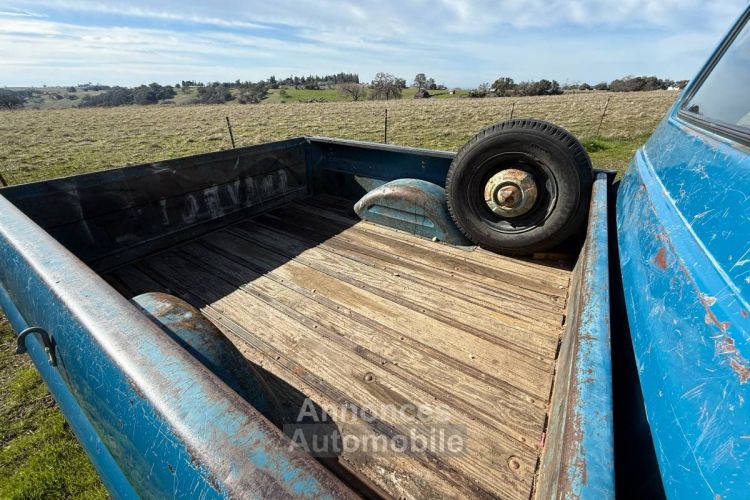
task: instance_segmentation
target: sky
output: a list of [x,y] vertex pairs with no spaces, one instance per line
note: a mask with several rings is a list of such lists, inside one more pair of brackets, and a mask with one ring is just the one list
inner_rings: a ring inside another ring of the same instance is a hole
[[506,75],[518,81],[546,78],[568,83],[609,81],[627,75],[654,75],[677,80],[692,78],[733,22],[748,5],[748,0],[366,0],[351,2],[339,0],[296,1],[286,0],[130,0],[122,3],[103,0],[0,0],[0,86],[74,85],[87,82],[127,86],[153,82],[173,84],[182,80],[213,81],[260,80],[272,75],[279,76],[357,72],[365,82],[382,70],[411,81],[419,71],[447,86],[470,88]]

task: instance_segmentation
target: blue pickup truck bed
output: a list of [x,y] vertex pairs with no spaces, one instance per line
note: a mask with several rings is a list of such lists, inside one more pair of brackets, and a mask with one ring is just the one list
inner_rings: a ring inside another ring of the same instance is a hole
[[[317,138],[298,139],[7,188],[0,191],[0,302],[114,497],[192,495],[215,497],[282,494],[297,496],[494,496],[520,498],[609,493],[614,485],[608,315],[607,176],[601,173],[594,185],[589,226],[582,249],[574,244],[562,254],[520,259],[428,240],[400,231],[355,219],[351,207],[366,193],[394,179],[410,178],[442,185],[453,153]],[[328,438],[344,446],[330,450],[310,449],[310,438]],[[184,332],[224,338],[228,343],[187,342]],[[362,448],[369,439],[389,442],[386,450]],[[432,436],[444,442],[415,450],[412,445]],[[155,320],[172,310],[170,328]],[[445,449],[446,438],[458,439],[459,448]]]
[[[488,252],[459,250],[358,220],[338,211],[342,204],[314,198],[292,203],[108,273],[105,278],[128,298],[147,292],[159,291],[179,296],[197,307],[231,339],[251,362],[267,371],[274,392],[287,399],[280,404],[290,412],[280,420],[293,420],[299,412],[301,398],[309,397],[328,414],[338,416],[345,404],[374,408],[414,406],[432,412],[422,431],[427,435],[432,422],[445,422],[481,438],[468,440],[466,452],[445,456],[421,454],[343,452],[338,458],[342,467],[395,496],[453,496],[472,491],[506,497],[529,497],[542,446],[559,341],[563,332],[570,274],[566,265],[506,258]],[[338,418],[334,422],[343,436],[371,439],[386,425],[392,435],[407,435],[415,423],[409,414],[397,412],[369,423]]]

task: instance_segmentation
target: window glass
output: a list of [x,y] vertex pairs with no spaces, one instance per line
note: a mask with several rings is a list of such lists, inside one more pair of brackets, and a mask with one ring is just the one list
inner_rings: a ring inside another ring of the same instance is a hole
[[730,125],[750,133],[750,23],[746,22],[731,44],[695,92],[683,106],[683,110],[712,122]]

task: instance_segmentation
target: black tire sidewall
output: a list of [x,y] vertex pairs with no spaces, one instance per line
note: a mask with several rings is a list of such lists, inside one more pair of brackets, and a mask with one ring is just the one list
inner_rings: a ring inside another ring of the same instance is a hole
[[[508,124],[507,128],[481,133],[483,137],[469,143],[455,158],[448,175],[447,190],[450,210],[461,230],[476,243],[486,248],[508,253],[521,253],[541,250],[557,244],[575,230],[587,212],[589,195],[587,188],[591,186],[592,178],[590,160],[576,139],[564,130],[551,124],[531,120]],[[556,184],[557,193],[554,205],[542,221],[518,232],[509,233],[501,231],[484,222],[482,216],[468,201],[471,196],[482,196],[476,185],[476,167],[502,153],[518,153],[529,156]]]

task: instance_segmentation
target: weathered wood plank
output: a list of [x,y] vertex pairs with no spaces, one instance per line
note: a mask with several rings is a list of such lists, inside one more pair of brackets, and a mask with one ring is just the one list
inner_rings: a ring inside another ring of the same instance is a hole
[[412,309],[490,341],[505,341],[506,345],[525,353],[535,352],[553,359],[561,329],[543,323],[531,318],[520,318],[483,307],[455,297],[435,293],[435,288],[407,280],[399,275],[388,273],[326,251],[319,247],[307,248],[300,252],[292,250],[298,242],[284,234],[271,232],[260,226],[250,227],[246,226],[230,228],[228,232],[256,244],[322,272],[332,277],[376,294],[384,299],[404,305]]
[[561,311],[556,312],[543,308],[537,307],[527,299],[504,293],[502,289],[491,289],[454,273],[447,273],[426,266],[405,261],[396,255],[375,250],[370,247],[351,243],[337,236],[331,237],[322,242],[315,241],[307,231],[299,229],[293,232],[293,226],[265,223],[259,218],[233,226],[232,230],[245,230],[272,238],[276,235],[285,240],[285,250],[296,253],[300,253],[313,247],[382,271],[388,275],[400,277],[409,282],[429,288],[437,298],[455,298],[495,312],[514,317],[523,322],[524,327],[538,323],[551,326],[555,329],[563,324],[564,316]]
[[331,332],[334,338],[358,354],[372,360],[437,398],[472,416],[482,419],[526,445],[534,447],[538,440],[546,406],[542,401],[533,400],[502,380],[486,376],[476,376],[477,372],[469,363],[457,361],[444,355],[424,344],[420,344],[374,322],[341,307],[328,299],[320,300],[320,296],[280,284],[267,275],[259,275],[242,264],[218,253],[208,252],[197,244],[184,247],[179,251],[193,262],[199,262],[224,279],[233,279],[244,283],[240,287],[312,329],[322,326],[321,331]]
[[[464,249],[441,243],[432,242],[421,237],[369,222],[365,222],[356,226],[360,230],[376,234],[383,237],[396,239],[410,245],[427,249],[431,252],[444,253],[465,261],[471,261],[493,267],[499,266],[514,272],[532,277],[546,278],[563,285],[571,270],[570,264],[565,262],[545,261],[541,262],[527,258],[511,257],[486,251],[478,247]],[[350,209],[348,214],[342,210],[332,210],[327,201],[320,203],[315,197],[296,200],[289,208],[301,207],[301,211],[311,211],[317,216],[325,218],[333,222],[346,224],[353,220],[359,221]]]
[[420,419],[398,411],[389,411],[381,417],[382,408],[389,405],[399,407],[406,405],[431,408],[431,422],[464,427],[467,434],[465,454],[437,456],[414,454],[426,467],[448,474],[465,487],[510,498],[523,498],[528,496],[538,455],[528,451],[505,435],[464,416],[452,407],[434,404],[434,398],[398,377],[394,377],[377,364],[363,360],[342,347],[340,343],[331,342],[316,331],[294,321],[286,315],[221,279],[174,254],[160,254],[147,260],[149,266],[179,278],[179,285],[186,287],[204,303],[248,330],[288,358],[313,373],[329,394],[338,392],[338,387],[346,388],[346,397],[341,403],[348,402],[367,409],[369,414],[374,416],[377,424],[396,433],[414,429],[425,435],[429,435],[432,427]]

